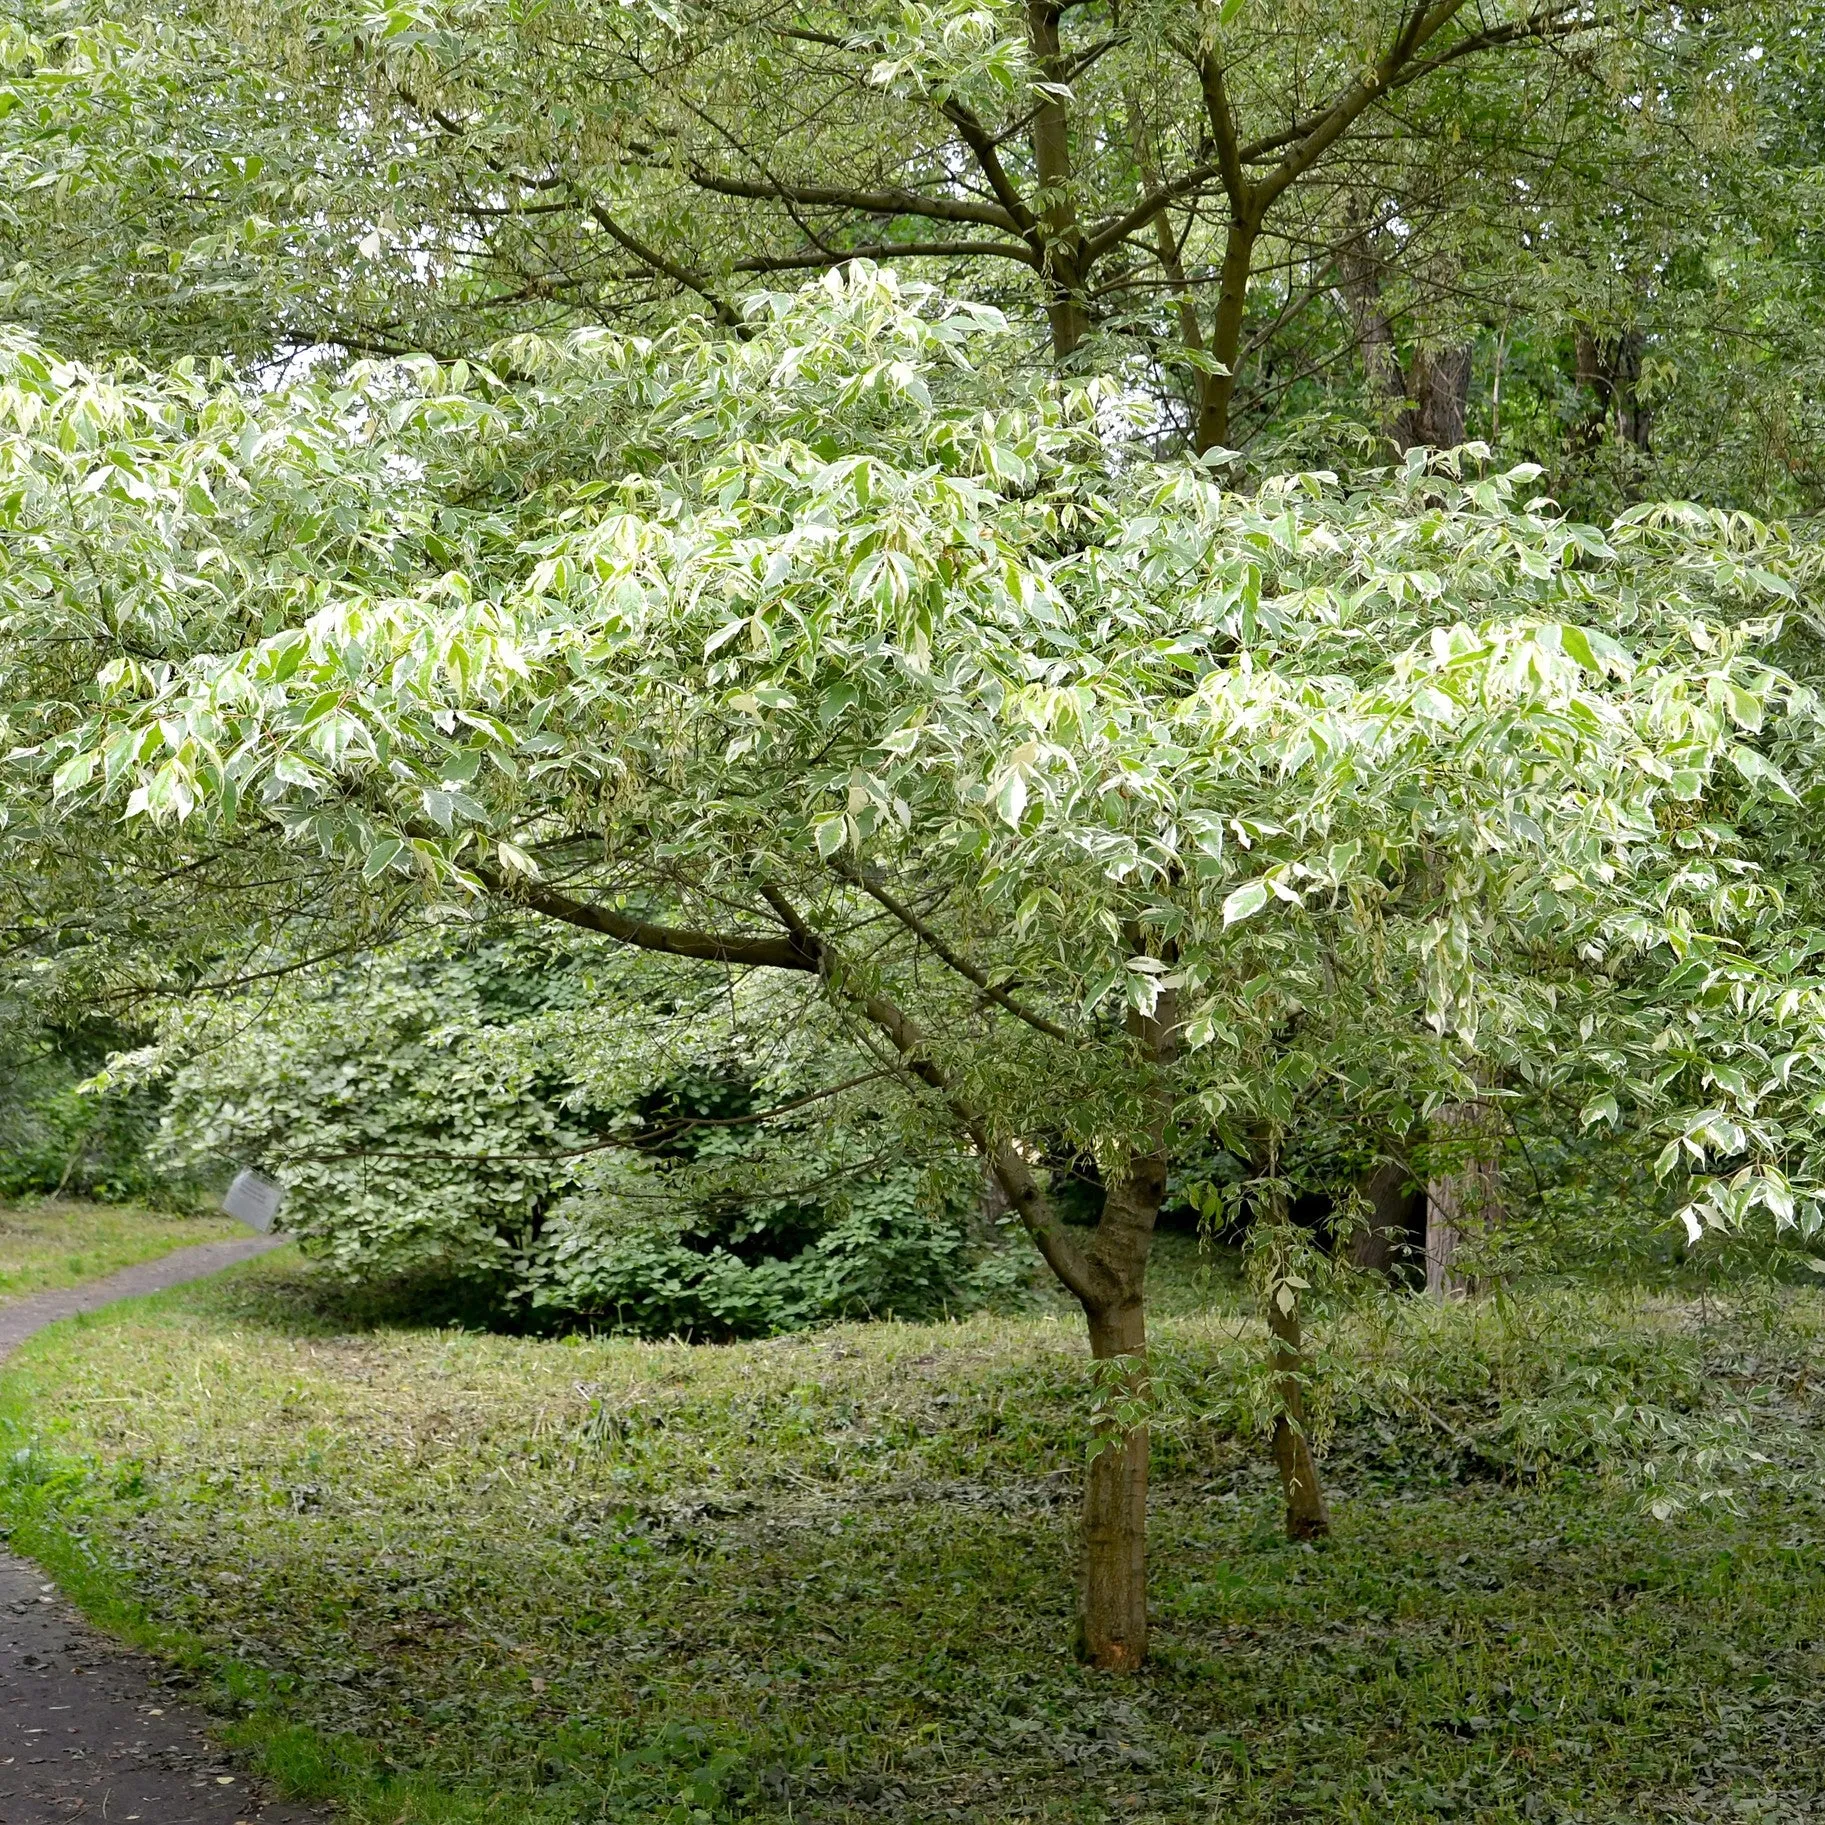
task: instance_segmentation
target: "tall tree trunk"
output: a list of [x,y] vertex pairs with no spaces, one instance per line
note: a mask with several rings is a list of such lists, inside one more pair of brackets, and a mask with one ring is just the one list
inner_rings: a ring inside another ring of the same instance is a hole
[[[1107,1670],[1133,1671],[1145,1661],[1148,1640],[1146,1530],[1150,1434],[1146,1423],[1126,1424],[1114,1417],[1106,1422],[1088,1467],[1083,1516],[1083,1550],[1080,1623],[1082,1654],[1093,1665]],[[1149,1396],[1143,1308],[1139,1300],[1088,1315],[1093,1359],[1122,1365],[1105,1395],[1116,1401],[1144,1406]]]
[[1339,289],[1354,329],[1369,391],[1381,414],[1383,428],[1390,442],[1403,454],[1416,441],[1413,415],[1408,402],[1408,386],[1383,298],[1382,264],[1371,246],[1371,233],[1359,203],[1352,202],[1348,210],[1352,233],[1337,253]]
[[1068,272],[1060,270],[1060,263],[1048,264],[1046,279],[1051,295],[1045,309],[1055,358],[1062,360],[1076,351],[1088,330],[1089,319],[1081,301],[1081,288]]
[[1491,1104],[1481,1099],[1442,1108],[1432,1119],[1435,1136],[1447,1142],[1453,1157],[1444,1171],[1434,1171],[1426,1187],[1426,1249],[1427,1291],[1436,1298],[1462,1297],[1478,1290],[1475,1282],[1461,1272],[1457,1264],[1460,1242],[1500,1221],[1501,1196],[1497,1145],[1493,1132],[1495,1116]]

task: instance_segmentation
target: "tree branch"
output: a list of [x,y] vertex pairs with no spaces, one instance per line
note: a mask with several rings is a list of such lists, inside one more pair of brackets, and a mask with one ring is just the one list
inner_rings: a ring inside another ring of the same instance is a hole
[[472,870],[491,891],[522,904],[544,916],[610,937],[619,942],[655,953],[740,966],[774,968],[816,973],[819,968],[819,955],[802,949],[796,941],[746,933],[715,933],[669,927],[629,916],[599,904],[580,901],[554,888],[529,880],[508,881],[496,870],[485,863]]
[[[1381,91],[1385,95],[1409,86],[1462,57],[1528,40],[1541,40],[1598,28],[1601,19],[1576,17],[1584,10],[1581,0],[1572,4],[1550,8],[1528,19],[1468,35],[1432,57],[1412,62]],[[1316,130],[1330,113],[1328,108],[1295,121],[1287,128],[1241,147],[1238,154],[1243,164],[1264,162],[1268,157]]]
[[907,906],[859,870],[839,863],[836,871],[864,891],[925,944],[949,968],[975,985],[985,996],[1028,1025],[1067,1046],[1076,1047],[1082,1043],[1080,1037],[1044,1015],[1023,1006],[1010,993],[992,982],[987,973],[952,949],[940,935]]
[[936,1093],[983,1156],[1024,1227],[1059,1280],[1088,1307],[1107,1303],[1117,1288],[1107,1270],[1084,1253],[1062,1227],[1038,1181],[1011,1142],[993,1140],[984,1116],[963,1099],[931,1054],[927,1037],[916,1023],[886,995],[850,986],[841,954],[813,932],[780,890],[766,883],[759,890],[787,928],[801,953],[816,953],[819,970],[832,993],[855,1008],[889,1041],[907,1072]]
[[1363,112],[1394,85],[1398,76],[1420,51],[1464,6],[1467,0],[1435,0],[1433,5],[1416,9],[1381,60],[1340,94],[1312,131],[1290,147],[1274,169],[1258,182],[1254,190],[1264,211],[1338,140]]
[[1022,242],[955,241],[889,242],[776,256],[750,256],[731,263],[730,272],[758,273],[831,267],[855,259],[888,260],[898,257],[963,258],[1000,256],[1034,267],[1039,261],[1029,246]]
[[791,184],[776,180],[741,179],[698,168],[689,169],[683,174],[695,187],[712,193],[753,200],[788,202],[808,207],[833,207],[882,216],[911,216],[997,228],[1009,233],[1022,233],[1022,226],[1006,209],[949,198],[928,198],[911,191],[849,189],[841,187]]
[[1020,194],[1000,160],[996,139],[967,106],[952,97],[940,103],[941,110],[957,129],[993,191],[1000,200],[1009,220],[1010,231],[1022,234],[1037,246],[1037,219]]
[[709,303],[716,318],[727,328],[738,329],[745,327],[741,314],[704,278],[645,243],[620,226],[603,206],[593,199],[584,199],[584,206],[591,217],[609,236],[637,259],[702,297]]
[[1217,170],[1236,217],[1247,217],[1251,204],[1251,186],[1244,169],[1235,114],[1228,95],[1224,70],[1213,49],[1206,47],[1198,59],[1198,75],[1206,113],[1217,148]]
[[1116,1290],[1107,1271],[1089,1258],[1066,1232],[1027,1163],[1009,1142],[992,1140],[983,1117],[962,1100],[931,1056],[925,1034],[897,1005],[883,995],[851,997],[872,1025],[884,1034],[909,1071],[939,1095],[984,1158],[1015,1213],[1058,1279],[1088,1308],[1107,1304]]
[[[1579,18],[1580,4],[1553,7],[1525,22],[1471,34],[1430,58],[1416,59],[1410,54],[1432,38],[1461,6],[1464,0],[1442,0],[1430,13],[1417,13],[1396,45],[1409,44],[1405,59],[1384,76],[1376,72],[1374,83],[1359,80],[1324,109],[1294,121],[1288,128],[1234,148],[1235,162],[1245,177],[1247,165],[1263,162],[1288,147],[1295,148],[1275,171],[1251,187],[1263,211],[1339,137],[1370,103],[1425,77],[1459,58],[1514,43],[1596,29],[1600,20]],[[1221,181],[1233,204],[1236,192],[1224,170],[1229,156],[1218,134],[1219,155],[1151,188],[1134,206],[1096,230],[1086,242],[1086,260],[1095,258],[1145,225],[1156,211],[1197,191],[1214,177]],[[1412,27],[1429,18],[1437,19],[1415,37]],[[1201,85],[1208,56],[1198,60]],[[1297,160],[1296,167],[1283,176],[1289,160]]]

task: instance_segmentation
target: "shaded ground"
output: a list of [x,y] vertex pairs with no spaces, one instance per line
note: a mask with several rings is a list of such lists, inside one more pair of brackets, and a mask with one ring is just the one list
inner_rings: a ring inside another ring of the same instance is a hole
[[[1155,1661],[1138,1679],[1093,1676],[1070,1657],[1071,1571],[1084,1422],[1080,1327],[1038,1316],[860,1327],[730,1347],[497,1337],[365,1319],[310,1272],[285,1258],[40,1341],[9,1377],[12,1434],[0,1502],[37,1549],[135,1601],[214,1673],[232,1739],[364,1822],[596,1822],[1151,1822],[1714,1821],[1825,1819],[1825,1409],[1814,1368],[1823,1305],[1813,1294],[1757,1319],[1623,1292],[1547,1290],[1499,1309],[1399,1304],[1334,1328],[1327,1463],[1340,1531],[1322,1550],[1287,1546],[1258,1427],[1260,1345],[1221,1279],[1177,1289],[1157,1330],[1161,1376],[1174,1393],[1156,1448]],[[1657,1521],[1642,1501],[1647,1469],[1670,1497],[1730,1487],[1739,1512],[1709,1502]]]
[[[35,1566],[0,1552],[0,1825],[60,1825],[71,1820],[144,1821],[144,1825],[310,1825],[306,1813],[267,1803],[207,1740],[202,1715],[172,1696],[169,1670],[121,1647],[79,1619]],[[26,1337],[63,1318],[100,1309],[110,1302],[182,1284],[278,1246],[278,1239],[264,1237],[202,1244],[125,1270],[99,1282],[0,1306],[0,1361]]]

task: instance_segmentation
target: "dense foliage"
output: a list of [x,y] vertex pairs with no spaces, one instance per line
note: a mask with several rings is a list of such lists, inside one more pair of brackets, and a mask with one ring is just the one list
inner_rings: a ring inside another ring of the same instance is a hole
[[762,1334],[850,1316],[927,1318],[976,1305],[1020,1276],[980,1212],[980,1170],[953,1154],[921,1155],[869,1090],[878,1076],[824,1023],[772,1027],[761,985],[704,985],[660,964],[515,932],[472,933],[458,923],[365,959],[284,979],[266,992],[191,999],[169,1022],[160,1044],[115,1067],[116,1080],[155,1080],[165,1092],[155,1164],[221,1177],[241,1163],[269,1169],[287,1186],[286,1227],[345,1276],[416,1279],[512,1324],[584,1321],[610,1329],[704,1337]]
[[0,36],[0,658],[9,982],[46,977],[77,1011],[176,996],[171,1154],[255,1154],[292,1180],[301,1225],[351,1269],[439,1261],[537,1309],[660,1328],[757,1329],[976,1296],[963,1223],[984,1178],[1085,1312],[1099,1374],[1086,1535],[1087,1652],[1132,1667],[1145,1649],[1146,1255],[1169,1197],[1252,1232],[1292,1528],[1327,1527],[1302,1411],[1315,1254],[1291,1218],[1316,1197],[1347,1223],[1388,1175],[1425,1180],[1445,1232],[1483,1226],[1505,1133],[1534,1181],[1527,1233],[1813,1238],[1825,1223],[1825,953],[1816,880],[1822,677],[1817,529],[1777,513],[1818,500],[1817,22],[1744,5],[1607,15],[1576,4],[945,4],[836,12],[745,5],[144,6],[12,7]]
[[[1762,1167],[1810,1185],[1808,904],[1767,876],[1767,861],[1804,843],[1805,816],[1782,769],[1809,776],[1816,726],[1809,627],[1786,610],[1817,561],[1777,527],[1691,509],[1636,510],[1601,532],[1527,499],[1528,476],[1414,464],[1350,487],[1316,474],[1233,495],[1199,472],[1108,458],[1099,390],[1030,387],[1020,408],[984,419],[966,392],[965,349],[992,372],[1002,331],[979,314],[931,309],[866,273],[769,308],[739,344],[684,328],[653,343],[599,337],[512,351],[537,382],[412,366],[258,397],[194,381],[109,380],[16,355],[17,554],[60,537],[72,482],[86,529],[132,580],[12,564],[23,768],[69,805],[122,803],[144,823],[220,818],[239,844],[303,841],[375,892],[491,893],[568,919],[589,876],[684,909],[773,880],[839,922],[874,879],[947,895],[946,928],[1073,1040],[966,1010],[984,992],[949,971],[924,982],[932,1041],[1014,1132],[1029,1123],[1117,1149],[1139,1120],[1108,1008],[1150,1016],[1166,991],[1184,1007],[1184,1087],[1211,1121],[1284,1120],[1315,1078],[1411,1110],[1484,1074],[1588,1081],[1591,1120],[1639,1108],[1681,1162],[1742,1155],[1744,1098],[1756,1100]],[[871,934],[840,1004],[907,980]],[[109,658],[87,705],[86,654],[129,626],[164,659]],[[1788,1062],[1766,1087],[1744,1074],[1751,1016],[1755,1049]]]
[[1509,460],[1541,461],[1556,493],[1607,513],[1632,499],[1688,494],[1760,510],[1820,502],[1818,6],[1603,9],[1556,0],[1207,6],[1194,0],[1015,5],[1005,0],[779,9],[747,0],[398,4],[9,0],[0,20],[0,309],[70,355],[225,356],[280,365],[307,350],[473,355],[504,334],[612,323],[652,331],[696,311],[735,325],[745,291],[870,256],[1047,322],[1050,342],[1081,372],[1119,372],[1152,401],[1159,437],[1334,457],[1362,426],[1401,447],[1481,436]]

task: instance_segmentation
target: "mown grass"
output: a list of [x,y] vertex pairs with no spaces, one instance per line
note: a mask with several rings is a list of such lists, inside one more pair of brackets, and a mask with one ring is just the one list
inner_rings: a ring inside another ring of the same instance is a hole
[[[1135,1679],[1093,1675],[1070,1656],[1072,1530],[1083,1439],[1084,1353],[1076,1324],[1048,1313],[927,1327],[863,1326],[728,1348],[508,1338],[361,1321],[289,1256],[42,1336],[6,1378],[3,1507],[14,1534],[95,1609],[188,1664],[248,1750],[296,1793],[336,1798],[356,1820],[1424,1820],[1825,1818],[1825,1606],[1816,1294],[1729,1315],[1611,1288],[1445,1310],[1397,1301],[1332,1326],[1330,1479],[1338,1536],[1321,1549],[1284,1543],[1248,1366],[1258,1347],[1226,1273],[1195,1285],[1180,1255],[1158,1324],[1170,1416],[1156,1448],[1153,1665]],[[1645,1510],[1654,1492],[1692,1505],[1661,1522]]]
[[130,1207],[49,1200],[29,1205],[0,1206],[0,1304],[106,1275],[188,1245],[247,1234],[245,1227],[224,1216],[185,1216]]

